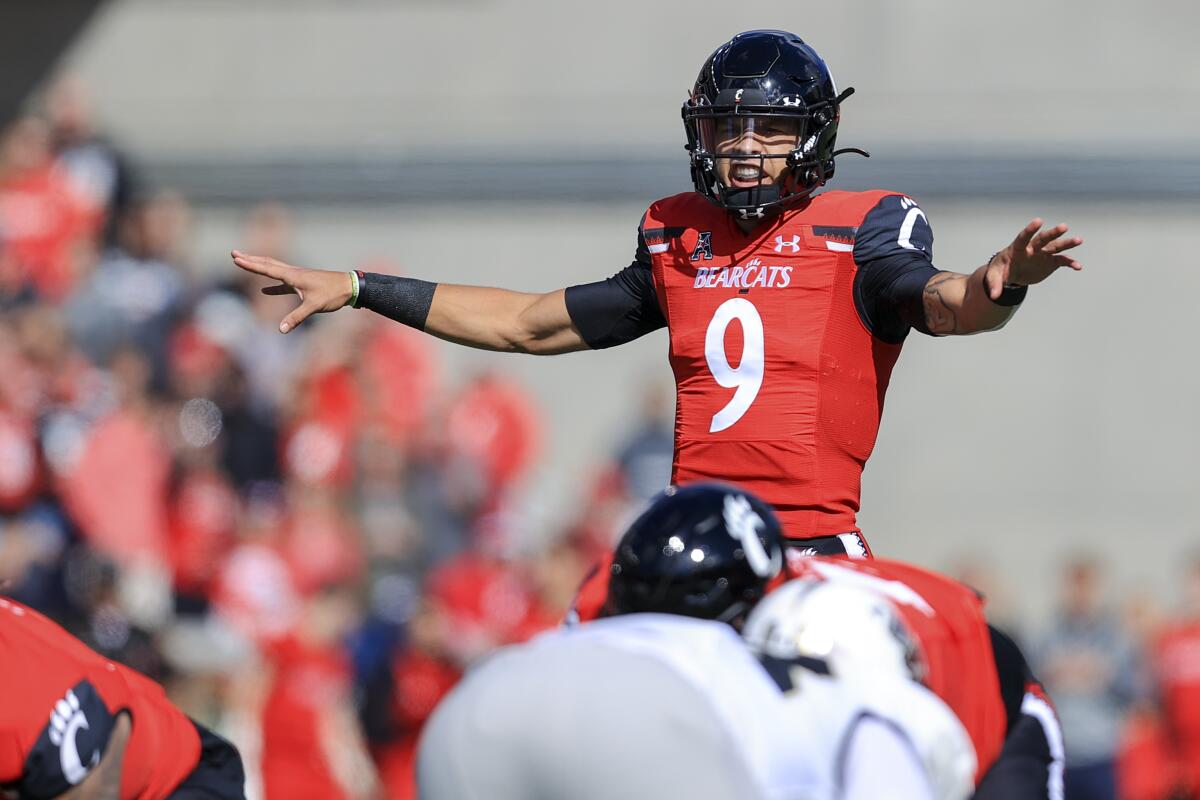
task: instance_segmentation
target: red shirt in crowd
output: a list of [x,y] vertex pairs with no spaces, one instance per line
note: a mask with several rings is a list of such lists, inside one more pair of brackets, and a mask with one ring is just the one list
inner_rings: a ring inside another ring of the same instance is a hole
[[75,248],[96,229],[98,220],[95,214],[82,203],[64,176],[50,165],[6,178],[0,185],[0,248],[15,264],[19,272],[18,279],[32,284],[41,296],[56,300],[63,300],[75,283]]
[[262,714],[262,754],[261,765],[264,794],[270,800],[337,800],[346,796],[331,770],[321,738],[323,714],[338,703],[348,702],[352,681],[350,664],[339,648],[332,646],[312,646],[290,635],[270,647],[268,656],[274,669],[274,677]]
[[1160,636],[1154,649],[1154,658],[1160,695],[1164,712],[1164,721],[1169,738],[1186,768],[1193,786],[1200,788],[1200,620],[1171,627]]

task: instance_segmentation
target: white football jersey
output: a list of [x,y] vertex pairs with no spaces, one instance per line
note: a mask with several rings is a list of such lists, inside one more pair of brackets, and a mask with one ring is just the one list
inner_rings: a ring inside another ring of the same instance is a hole
[[[795,689],[784,693],[729,625],[670,615],[636,614],[601,620],[547,633],[526,644],[504,649],[472,671],[435,712],[422,738],[418,767],[419,796],[424,800],[533,800],[689,797],[698,799],[759,798],[763,800],[956,800],[969,796],[975,759],[965,732],[941,702],[915,684],[879,688],[846,684],[814,673],[789,671]],[[948,793],[944,787],[959,782],[934,773],[966,769],[966,793]]]

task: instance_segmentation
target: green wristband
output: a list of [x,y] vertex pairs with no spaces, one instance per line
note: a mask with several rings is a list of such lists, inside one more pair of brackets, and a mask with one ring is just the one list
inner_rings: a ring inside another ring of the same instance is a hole
[[350,270],[349,274],[352,280],[352,293],[348,303],[349,306],[353,308],[358,308],[358,302],[360,290],[360,283],[358,275],[356,271]]

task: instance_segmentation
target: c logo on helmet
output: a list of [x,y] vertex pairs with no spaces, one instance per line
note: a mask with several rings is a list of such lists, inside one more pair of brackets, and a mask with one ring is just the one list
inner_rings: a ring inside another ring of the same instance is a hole
[[723,514],[726,528],[730,535],[740,542],[749,564],[754,573],[763,579],[773,577],[780,571],[782,564],[782,554],[778,550],[769,556],[758,534],[760,527],[765,527],[764,521],[752,507],[749,501],[744,495],[731,495],[725,497]]

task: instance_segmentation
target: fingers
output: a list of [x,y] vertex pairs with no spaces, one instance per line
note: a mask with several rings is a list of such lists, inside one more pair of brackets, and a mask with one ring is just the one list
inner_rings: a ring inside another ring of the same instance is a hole
[[1043,224],[1042,218],[1035,218],[1019,233],[1013,242],[1013,247],[1016,252],[1025,252],[1033,238],[1037,233]]
[[1060,238],[1050,242],[1040,249],[1047,254],[1057,254],[1074,248],[1080,246],[1083,242],[1082,237],[1073,237],[1064,239]]
[[1064,223],[1038,232],[1030,241],[1030,247],[1036,252],[1042,250],[1046,245],[1062,236],[1069,229]]
[[1077,271],[1081,271],[1083,268],[1082,264],[1070,256],[1060,255],[1055,255],[1053,258],[1053,262],[1056,267],[1065,267]]
[[247,271],[286,282],[286,276],[294,269],[274,259],[258,256],[248,255],[235,250],[231,254],[234,264]]
[[284,318],[279,327],[280,333],[287,334],[298,326],[313,313],[315,312],[316,308],[307,304],[301,304]]
[[983,280],[986,293],[990,299],[994,300],[998,298],[1002,292],[1005,278],[1005,269],[1001,265],[998,269],[994,265],[990,265],[985,271]]

